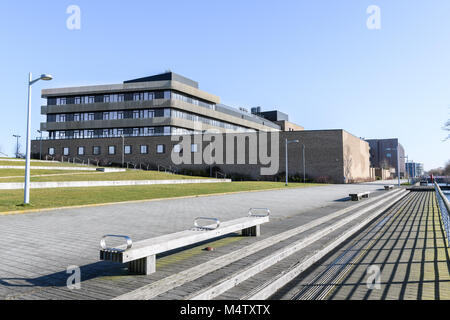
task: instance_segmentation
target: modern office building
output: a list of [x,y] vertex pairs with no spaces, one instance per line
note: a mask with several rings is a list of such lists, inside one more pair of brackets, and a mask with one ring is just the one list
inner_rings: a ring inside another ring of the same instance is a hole
[[410,161],[412,162],[406,162],[406,171],[409,177],[414,178],[421,177],[424,173],[423,168],[423,164]]
[[[370,160],[372,168],[391,169],[395,172],[395,176],[398,176],[397,171],[397,163],[399,160],[400,175],[401,177],[405,176],[405,152],[403,146],[399,142],[397,138],[392,139],[365,139],[369,143],[370,149]],[[399,151],[398,158],[397,156],[397,147]]]
[[156,136],[199,133],[209,129],[215,129],[224,132],[249,132],[257,130],[280,130],[280,126],[261,117],[220,104],[219,97],[199,90],[198,83],[174,73],[169,72],[163,74],[127,81],[122,84],[112,85],[104,85],[42,90],[42,97],[47,99],[47,105],[42,107],[41,113],[47,117],[47,121],[41,124],[41,131],[47,131],[49,139],[68,139],[101,138],[139,136]]
[[[126,164],[154,169],[162,166],[176,171],[209,172],[213,175],[217,171],[233,176],[267,180],[277,179],[285,173],[285,139],[299,141],[289,146],[289,175],[305,176],[309,179],[339,183],[355,181],[365,181],[370,180],[369,144],[343,130],[323,130],[307,131],[302,127],[290,122],[288,115],[276,110],[263,112],[259,109],[252,112],[223,105],[218,96],[200,90],[198,83],[175,73],[168,73],[132,80],[119,84],[51,89],[42,90],[42,96],[48,103],[40,108],[46,119],[41,125],[41,131],[49,132],[44,139],[32,141],[32,155],[36,158],[72,159],[78,162],[85,161],[97,162],[101,165]],[[210,134],[212,129],[224,143],[215,151],[215,155],[223,155],[224,161],[207,162],[201,154],[213,143],[204,137]],[[266,145],[268,154],[276,164],[275,171],[262,177],[261,169],[269,164],[256,147]],[[190,159],[195,160],[188,163],[174,163],[173,153],[180,154],[189,154]],[[192,144],[182,146],[176,139],[189,136]],[[233,149],[235,141],[244,145],[243,150]],[[267,141],[263,138],[262,133],[267,134]]]

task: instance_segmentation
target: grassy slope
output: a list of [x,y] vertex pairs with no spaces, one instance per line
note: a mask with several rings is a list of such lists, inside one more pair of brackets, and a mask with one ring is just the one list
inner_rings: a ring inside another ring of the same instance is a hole
[[[168,174],[163,172],[151,171],[142,171],[128,170],[125,172],[118,172],[106,173],[94,172],[90,175],[82,174],[61,175],[44,177],[31,177],[31,182],[66,181],[108,181],[131,180],[163,180],[186,179],[205,179],[202,177],[189,176]],[[9,179],[0,179],[0,182],[19,182],[23,180],[23,178],[13,178]],[[31,170],[32,173],[40,170]],[[58,173],[66,173],[62,171],[58,171]],[[0,169],[0,177],[2,171]]]
[[[286,188],[283,183],[271,182],[234,182],[232,183],[196,184],[176,185],[135,186],[117,187],[75,188],[45,189],[39,189],[31,190],[31,206],[25,208],[19,205],[23,202],[23,190],[1,190],[0,195],[0,212],[4,212],[28,209],[36,209],[105,203],[138,200],[146,200],[162,198],[170,198],[230,192],[234,192],[280,188]],[[318,184],[296,184],[292,183],[288,188],[305,187],[314,186]]]

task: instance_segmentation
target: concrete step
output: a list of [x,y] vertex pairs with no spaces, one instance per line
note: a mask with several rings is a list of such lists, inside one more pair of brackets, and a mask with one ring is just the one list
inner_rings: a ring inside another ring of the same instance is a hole
[[284,259],[249,278],[246,280],[214,298],[218,300],[258,300],[267,299],[274,294],[281,288],[288,285],[292,279],[299,278],[310,268],[333,252],[336,248],[345,242],[365,226],[383,213],[392,205],[393,201],[397,202],[407,194],[405,193],[394,197],[394,200],[376,207],[345,225],[337,229]]
[[[322,235],[317,233],[325,229],[332,233],[336,228],[336,223],[361,211],[369,211],[371,207],[376,207],[380,201],[387,201],[393,197],[398,196],[405,191],[398,191],[387,193],[381,193],[371,199],[325,215],[318,219],[311,218],[309,222],[296,226],[292,218],[273,222],[267,228],[273,232],[271,236],[207,262],[202,265],[198,265],[143,287],[124,295],[118,297],[118,299],[172,299],[195,298],[205,298],[205,292],[219,283],[225,283],[226,288],[230,280],[226,278],[235,273],[250,267],[254,264],[297,242],[306,240],[315,242]],[[221,293],[215,294],[206,293],[207,298],[212,299]],[[281,257],[275,257],[272,263]]]

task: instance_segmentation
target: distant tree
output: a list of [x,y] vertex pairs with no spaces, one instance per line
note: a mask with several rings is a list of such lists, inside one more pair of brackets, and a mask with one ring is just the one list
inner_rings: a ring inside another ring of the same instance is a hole
[[448,161],[447,162],[443,170],[443,174],[446,176],[450,176],[450,160]]
[[22,146],[20,142],[17,145],[17,142],[14,146],[13,150],[13,154],[17,157],[20,157],[18,156],[22,153],[21,150]]
[[[445,123],[445,124],[443,128],[446,131],[450,132],[450,119]],[[450,133],[449,133],[447,137],[446,136],[445,140],[449,140],[450,138]]]
[[440,176],[444,175],[444,172],[445,168],[441,167],[433,169],[432,169],[427,172],[429,174],[427,175]]

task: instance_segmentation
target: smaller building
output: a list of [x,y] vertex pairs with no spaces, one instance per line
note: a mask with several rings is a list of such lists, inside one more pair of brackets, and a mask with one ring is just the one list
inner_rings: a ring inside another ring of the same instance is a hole
[[424,173],[423,168],[423,164],[410,161],[412,162],[406,162],[406,172],[408,176],[409,177],[414,178],[421,177]]
[[[399,167],[400,173],[400,177],[405,177],[405,151],[403,147],[399,142],[397,138],[392,139],[369,139],[365,140],[369,143],[370,149],[370,157],[371,167],[385,169],[394,171],[394,176],[397,177],[398,175],[397,171],[397,167]],[[396,154],[398,149],[398,155]]]
[[258,116],[268,120],[280,126],[281,131],[303,131],[305,128],[289,121],[289,116],[286,114],[277,110],[267,111],[261,111],[261,107],[255,107],[257,108],[252,108],[251,113]]

